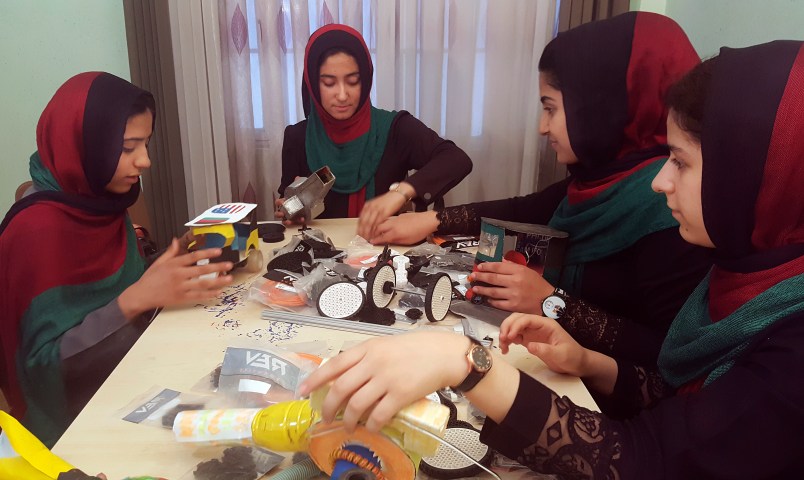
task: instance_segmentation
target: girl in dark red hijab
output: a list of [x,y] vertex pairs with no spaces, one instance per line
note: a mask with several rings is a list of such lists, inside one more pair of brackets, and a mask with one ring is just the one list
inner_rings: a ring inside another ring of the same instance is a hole
[[30,172],[36,191],[13,205],[0,226],[0,312],[2,388],[16,416],[49,447],[53,444],[98,388],[145,327],[142,314],[158,307],[210,297],[231,280],[230,276],[198,281],[194,278],[206,272],[231,270],[231,265],[223,263],[201,267],[193,266],[198,259],[220,255],[219,249],[179,256],[178,240],[147,271],[126,209],[136,201],[140,190],[139,175],[151,165],[147,147],[153,128],[155,105],[151,94],[112,74],[87,71],[70,79],[59,88],[40,117],[36,134],[38,151],[30,157]]
[[651,190],[650,183],[668,156],[666,142],[667,109],[662,101],[669,87],[700,61],[683,30],[671,18],[648,12],[631,12],[606,20],[591,22],[561,33],[547,45],[540,59],[539,94],[543,105],[539,130],[557,153],[558,162],[568,166],[570,177],[526,196],[449,207],[441,211],[404,215],[386,222],[381,240],[394,243],[418,241],[431,232],[446,234],[478,234],[483,217],[550,226],[570,234],[562,269],[548,269],[543,276],[534,270],[511,262],[485,262],[474,275],[474,292],[487,298],[492,306],[514,312],[545,314],[544,301],[560,287],[566,307],[558,321],[585,346],[609,354],[625,355],[637,361],[655,362],[666,332],[676,313],[711,265],[706,251],[683,241],[662,197]]
[[[298,177],[306,177],[323,166],[328,166],[335,176],[335,183],[325,200],[325,209],[320,218],[358,217],[358,233],[368,238],[376,225],[412,201],[417,210],[423,210],[460,182],[471,170],[471,159],[452,142],[444,139],[406,111],[390,111],[374,107],[370,99],[374,70],[370,52],[360,33],[347,25],[328,24],[312,33],[306,48],[302,88],[302,100],[306,119],[285,129],[282,156],[282,177],[279,189],[280,197],[284,197],[286,188]],[[276,216],[283,218],[280,210]]]
[[674,320],[657,368],[644,367],[582,348],[555,321],[538,316],[514,314],[502,323],[499,340],[504,353],[513,342],[522,345],[556,371],[581,376],[590,389],[637,412],[625,422],[578,406],[501,359],[495,358],[485,374],[466,357],[478,350],[468,339],[450,333],[424,332],[370,340],[327,362],[300,387],[302,393],[330,384],[321,417],[331,420],[337,410],[345,410],[346,428],[366,417],[368,427],[378,429],[400,408],[438,388],[475,381],[465,395],[475,406],[488,413],[480,438],[485,444],[537,471],[575,479],[799,479],[804,449],[801,439],[804,417],[804,196],[804,42],[781,41],[740,49],[722,49],[719,56],[697,67],[669,93],[668,143],[672,155],[652,183],[663,194],[685,240],[714,250],[717,263]]

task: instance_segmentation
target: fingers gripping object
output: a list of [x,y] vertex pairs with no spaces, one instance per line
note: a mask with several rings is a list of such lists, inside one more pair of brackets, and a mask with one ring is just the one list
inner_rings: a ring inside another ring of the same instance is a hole
[[175,439],[180,442],[203,442],[231,440],[250,441],[261,447],[278,452],[294,452],[307,451],[316,465],[333,479],[344,480],[368,479],[413,480],[422,457],[434,455],[438,449],[449,419],[449,409],[435,401],[422,399],[401,410],[381,432],[374,433],[359,425],[351,434],[345,429],[342,421],[337,419],[329,424],[320,423],[320,407],[326,394],[326,388],[313,392],[310,400],[298,400],[276,404],[260,410],[215,411],[211,410],[179,413],[173,427]]
[[[546,269],[556,271],[560,279],[564,255],[568,242],[568,234],[542,225],[528,224],[504,221],[483,217],[481,227],[481,232],[474,264],[472,271],[477,273],[479,264],[486,262],[500,262],[504,260],[526,266],[543,275]],[[471,289],[466,293],[466,299],[476,304],[485,303],[486,299]],[[484,282],[473,281],[471,285],[492,286]]]

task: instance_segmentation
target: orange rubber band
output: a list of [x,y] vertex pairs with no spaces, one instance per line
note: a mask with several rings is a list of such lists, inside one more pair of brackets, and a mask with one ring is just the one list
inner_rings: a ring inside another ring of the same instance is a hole
[[333,470],[336,460],[345,460],[365,470],[372,472],[377,480],[386,480],[386,479],[381,469],[376,465],[364,457],[354,452],[340,448],[331,453],[330,457],[331,457],[333,464]]

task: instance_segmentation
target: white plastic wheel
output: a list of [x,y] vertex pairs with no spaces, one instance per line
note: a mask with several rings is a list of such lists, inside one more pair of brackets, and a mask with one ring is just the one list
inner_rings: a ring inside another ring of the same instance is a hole
[[392,300],[396,291],[392,290],[387,294],[384,287],[388,281],[395,286],[395,270],[389,265],[385,265],[374,271],[376,272],[368,282],[367,293],[375,306],[379,308],[385,308]]
[[252,249],[248,254],[245,265],[244,270],[249,273],[257,273],[262,271],[264,264],[263,254],[260,250],[256,249]]
[[321,293],[317,301],[317,308],[320,314],[326,317],[343,319],[352,317],[362,309],[365,299],[362,289],[354,283],[344,281],[327,286]]
[[448,312],[451,303],[452,293],[452,280],[448,274],[442,274],[428,287],[425,298],[425,313],[428,319],[432,322],[440,321],[444,319]]

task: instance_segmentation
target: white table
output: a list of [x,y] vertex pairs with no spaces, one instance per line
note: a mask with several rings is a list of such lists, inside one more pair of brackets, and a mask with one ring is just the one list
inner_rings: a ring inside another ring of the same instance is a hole
[[[201,305],[167,309],[161,312],[54,447],[54,452],[87,473],[105,472],[110,480],[139,475],[158,475],[174,480],[192,470],[196,464],[209,458],[203,448],[176,443],[170,430],[130,423],[122,420],[121,410],[135,398],[155,386],[186,392],[222,361],[225,349],[230,346],[293,343],[325,339],[335,352],[344,344],[370,337],[366,335],[312,327],[273,325],[259,317],[264,306],[247,300],[248,287],[256,276],[236,272],[234,286],[228,288],[218,300]],[[553,373],[540,361],[518,347],[506,357],[512,364],[538,379],[561,395],[566,395],[579,405],[596,410],[597,406],[584,386],[578,378]],[[347,245],[355,234],[356,219],[317,220],[309,225],[324,230],[339,247]],[[266,254],[279,244],[261,245]],[[458,321],[451,315],[441,323],[448,325]],[[289,229],[286,233],[286,240],[296,231]]]

